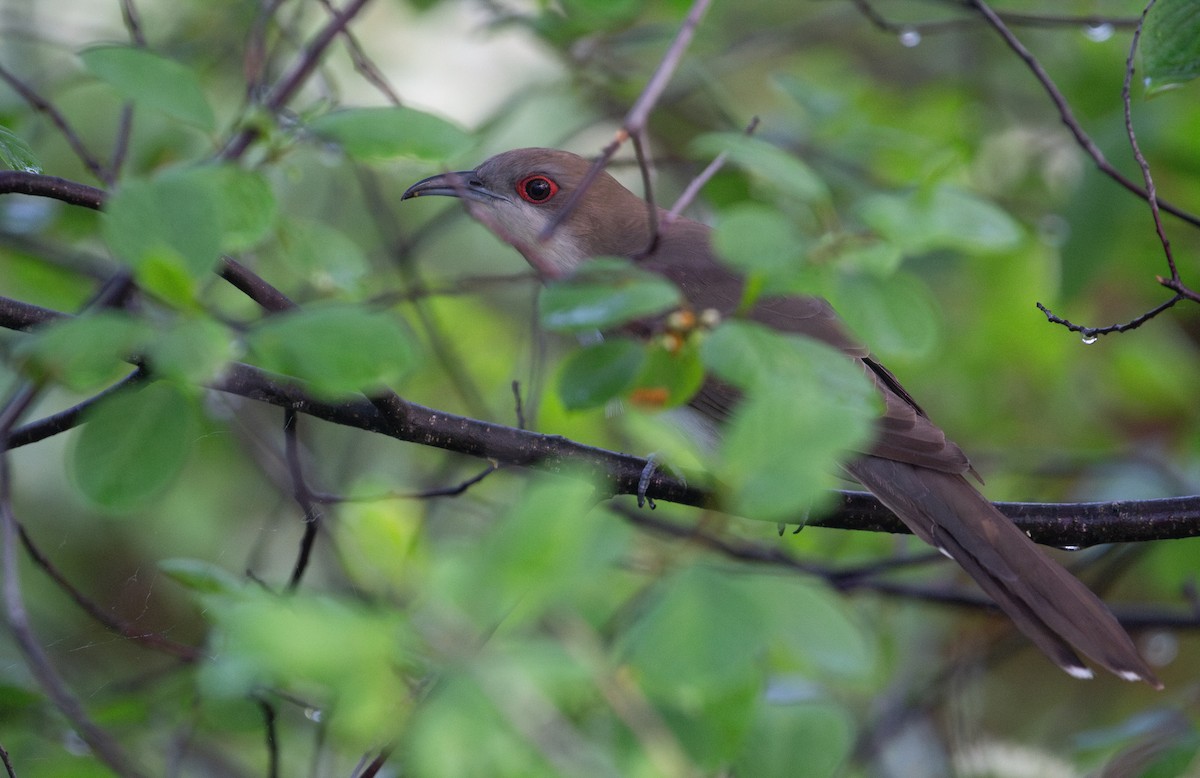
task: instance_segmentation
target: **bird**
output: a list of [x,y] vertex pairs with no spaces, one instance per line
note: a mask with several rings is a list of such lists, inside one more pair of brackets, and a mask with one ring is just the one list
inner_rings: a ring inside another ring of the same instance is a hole
[[[1123,680],[1145,682],[1160,690],[1162,685],[1115,616],[1098,596],[1048,555],[995,507],[967,478],[976,475],[965,453],[937,426],[898,381],[850,333],[826,299],[800,295],[761,296],[748,312],[742,308],[745,280],[717,258],[708,225],[684,217],[672,218],[661,208],[653,212],[646,202],[605,171],[587,180],[592,161],[568,151],[538,147],[514,149],[492,156],[473,170],[441,173],[414,183],[400,199],[447,195],[467,201],[472,214],[545,276],[562,278],[593,257],[620,256],[677,284],[689,309],[743,317],[781,332],[819,340],[860,364],[883,401],[870,445],[842,464],[846,473],[872,493],[918,537],[955,561],[1013,622],[1018,629],[1053,662],[1074,678],[1091,678],[1094,674],[1079,653]],[[718,425],[737,403],[737,392],[715,380],[708,380],[689,404]]]

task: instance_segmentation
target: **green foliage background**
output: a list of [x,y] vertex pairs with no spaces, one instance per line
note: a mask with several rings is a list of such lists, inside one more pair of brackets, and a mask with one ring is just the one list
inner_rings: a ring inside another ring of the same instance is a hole
[[[88,600],[119,621],[199,650],[184,661],[101,627],[22,554],[19,573],[38,641],[91,715],[152,775],[265,775],[270,765],[263,711],[274,711],[279,775],[345,775],[389,749],[383,774],[423,776],[1001,775],[1019,756],[1081,775],[1154,732],[1167,734],[1138,774],[1185,775],[1197,747],[1192,696],[1198,646],[1187,628],[1138,633],[1169,687],[1163,694],[1103,677],[1086,685],[1062,675],[994,616],[929,604],[830,572],[924,550],[908,539],[816,529],[777,537],[775,526],[834,483],[826,474],[856,416],[842,406],[796,410],[816,384],[774,385],[719,450],[698,446],[653,412],[597,408],[662,365],[616,342],[581,358],[572,337],[534,332],[536,288],[519,256],[446,201],[398,202],[411,182],[515,146],[548,145],[592,155],[606,143],[668,46],[688,3],[585,0],[548,4],[376,1],[350,25],[356,43],[395,86],[405,107],[394,110],[340,42],[279,116],[248,104],[244,63],[266,65],[266,95],[329,15],[319,2],[289,2],[264,21],[257,3],[136,2],[147,46],[130,48],[117,3],[9,1],[0,6],[0,64],[57,106],[102,165],[91,170],[48,118],[0,87],[5,163],[107,189],[106,213],[10,194],[0,198],[0,294],[57,310],[77,312],[116,269],[129,268],[143,292],[136,305],[27,333],[0,331],[5,386],[33,376],[49,386],[34,416],[66,408],[128,374],[127,356],[142,353],[164,379],[100,403],[82,428],[12,452],[14,512],[34,542]],[[716,2],[650,122],[657,201],[668,204],[718,150],[731,157],[690,212],[714,224],[731,262],[768,288],[822,293],[974,460],[993,498],[1058,501],[1132,499],[1194,493],[1200,472],[1200,318],[1186,303],[1137,330],[1087,345],[1037,312],[1037,300],[1074,321],[1098,326],[1131,319],[1167,297],[1154,278],[1166,270],[1147,206],[1093,169],[1024,65],[971,13],[952,3],[878,3],[894,30],[871,23],[862,3]],[[354,499],[324,504],[313,560],[300,585],[287,592],[304,526],[285,462],[282,411],[202,389],[233,358],[306,380],[320,398],[389,385],[414,403],[515,425],[514,379],[531,428],[716,471],[749,520],[660,504],[654,516],[793,555],[796,567],[747,564],[697,544],[637,530],[582,479],[502,469],[455,498],[412,499],[413,492],[462,483],[486,464],[298,417],[301,462],[312,490]],[[1109,161],[1137,181],[1119,97],[1131,30],[1129,5],[1090,1],[1055,4],[1071,23],[1013,23]],[[1169,34],[1195,22],[1195,3],[1174,2],[1146,33],[1153,98],[1135,77],[1133,120],[1162,198],[1200,210],[1195,52]],[[21,776],[108,775],[48,700],[11,639],[0,640],[0,741]],[[1178,606],[1196,571],[1195,540],[1080,553],[1110,602]],[[210,271],[227,251],[304,307],[272,318]],[[740,368],[760,353],[754,333],[726,329],[689,357]],[[964,583],[950,564],[905,567],[884,580],[917,588]],[[1166,220],[1185,283],[1196,276],[1197,230]],[[261,134],[236,166],[210,163],[243,127]],[[119,172],[104,180],[126,124],[132,128]],[[636,189],[641,177],[623,154],[612,171]],[[1041,3],[1010,2],[1002,11],[1043,12]],[[267,50],[246,56],[262,24]],[[612,391],[589,392],[602,372]]]

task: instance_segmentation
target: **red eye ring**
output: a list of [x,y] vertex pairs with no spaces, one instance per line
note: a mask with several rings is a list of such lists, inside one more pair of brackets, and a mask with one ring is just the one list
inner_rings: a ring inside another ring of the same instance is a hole
[[516,189],[521,198],[533,204],[538,205],[542,204],[553,198],[558,191],[559,187],[553,180],[542,174],[534,174],[527,177],[518,182]]

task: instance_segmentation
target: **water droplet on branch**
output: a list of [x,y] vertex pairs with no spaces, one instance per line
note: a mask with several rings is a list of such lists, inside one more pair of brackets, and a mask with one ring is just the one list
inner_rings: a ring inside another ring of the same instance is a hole
[[913,48],[920,44],[922,37],[920,32],[914,28],[904,28],[899,34],[899,41],[902,46],[909,48]]
[[1085,36],[1090,40],[1094,42],[1103,42],[1108,40],[1114,35],[1114,26],[1110,23],[1105,22],[1098,24],[1092,24],[1085,26],[1084,31]]
[[1089,345],[1093,344],[1097,341],[1098,337],[1094,334],[1087,333],[1082,336],[1082,341],[1085,345]]

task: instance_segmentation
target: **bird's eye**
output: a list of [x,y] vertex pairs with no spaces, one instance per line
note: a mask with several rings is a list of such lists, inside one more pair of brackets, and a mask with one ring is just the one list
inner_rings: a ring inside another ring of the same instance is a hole
[[558,192],[558,185],[551,179],[544,175],[538,174],[526,177],[517,184],[517,191],[522,198],[530,203],[541,204],[552,198]]

